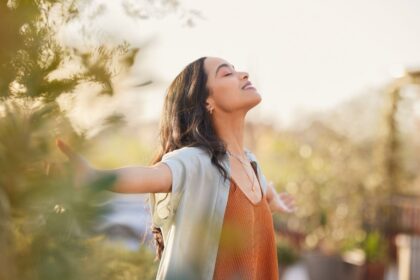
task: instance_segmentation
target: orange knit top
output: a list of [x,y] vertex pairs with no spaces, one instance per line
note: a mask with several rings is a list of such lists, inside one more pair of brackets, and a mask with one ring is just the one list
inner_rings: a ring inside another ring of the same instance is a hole
[[239,279],[262,279],[266,280],[275,279],[279,279],[275,239],[272,215],[264,194],[257,204],[252,203],[232,179],[231,180],[229,195],[225,213],[218,253],[216,260],[214,275],[214,279],[226,280]]

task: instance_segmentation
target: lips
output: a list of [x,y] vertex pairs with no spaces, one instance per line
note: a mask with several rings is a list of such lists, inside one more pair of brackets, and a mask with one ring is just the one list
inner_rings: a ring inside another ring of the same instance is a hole
[[248,86],[253,87],[251,83],[252,82],[247,81],[249,82],[246,82],[244,86],[243,85],[242,89],[246,89]]

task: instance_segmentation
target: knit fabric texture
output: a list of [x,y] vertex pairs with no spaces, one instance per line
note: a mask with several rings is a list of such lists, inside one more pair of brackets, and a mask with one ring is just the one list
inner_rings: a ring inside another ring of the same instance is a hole
[[258,203],[253,203],[238,186],[232,178],[231,180],[228,201],[223,223],[222,233],[219,245],[214,275],[214,280],[259,279],[269,280],[279,278],[274,229],[272,215],[264,193],[261,199]]

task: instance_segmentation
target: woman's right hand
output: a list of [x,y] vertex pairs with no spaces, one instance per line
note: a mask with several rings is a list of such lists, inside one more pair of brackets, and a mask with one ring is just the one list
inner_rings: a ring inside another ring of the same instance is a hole
[[56,144],[60,151],[66,155],[69,160],[70,164],[73,169],[75,173],[75,179],[74,177],[75,183],[74,181],[76,187],[79,188],[83,185],[92,180],[95,172],[87,160],[80,155],[76,153],[73,149],[60,139],[56,139]]
[[71,165],[75,172],[75,185],[78,187],[86,185],[97,180],[103,176],[111,176],[115,177],[115,182],[113,183],[111,191],[122,193],[159,193],[170,192],[172,185],[172,174],[169,166],[161,162],[149,167],[143,166],[129,166],[108,170],[92,168],[88,161],[74,151],[65,143],[61,139],[57,139],[56,144],[61,151],[68,157]]

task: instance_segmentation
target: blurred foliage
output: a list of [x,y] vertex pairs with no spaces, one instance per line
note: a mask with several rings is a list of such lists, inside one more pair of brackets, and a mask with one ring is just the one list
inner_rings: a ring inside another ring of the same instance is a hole
[[[78,191],[73,188],[71,168],[62,163],[64,157],[54,147],[54,137],[59,135],[78,151],[90,151],[98,161],[109,167],[116,162],[136,161],[136,157],[151,158],[156,138],[136,149],[128,138],[111,137],[120,123],[124,124],[124,116],[115,114],[107,118],[102,137],[88,141],[83,133],[78,135],[56,101],[64,93],[73,94],[81,84],[99,85],[101,94],[114,95],[114,77],[132,67],[138,50],[125,43],[117,46],[101,46],[85,51],[66,48],[56,40],[58,27],[78,17],[80,8],[93,2],[41,0],[0,1],[0,259],[0,279],[154,279],[156,266],[150,253],[142,249],[137,252],[131,252],[105,244],[95,231],[95,223],[109,210],[101,206],[113,178],[105,178]],[[296,215],[282,216],[289,230],[306,234],[305,244],[310,248],[322,247],[326,250],[339,250],[353,244],[362,244],[369,259],[380,258],[382,250],[378,246],[382,241],[378,236],[367,234],[370,230],[363,221],[375,221],[384,213],[378,212],[379,206],[399,184],[409,184],[415,176],[402,169],[401,141],[396,121],[399,98],[398,92],[390,97],[390,104],[384,111],[384,134],[358,142],[320,122],[314,122],[303,129],[292,129],[279,132],[270,127],[260,126],[255,129],[259,136],[252,148],[258,155],[266,177],[274,181],[277,186],[295,196],[299,207]],[[146,8],[139,7],[134,1],[122,1],[127,15],[143,18],[179,9],[178,1],[163,1],[148,1]],[[287,246],[279,243],[280,260],[293,260],[294,256]],[[128,157],[123,160],[114,158],[103,152],[121,146],[121,155]],[[196,10],[186,14],[188,25],[193,25],[190,15],[201,16]],[[142,137],[153,134],[143,131]],[[162,13],[158,11],[157,6],[163,7]],[[103,7],[98,7],[98,13],[103,12]],[[353,116],[348,115],[349,126]]]
[[298,250],[294,246],[294,245],[285,238],[280,237],[282,236],[277,236],[277,254],[279,265],[279,267],[283,267],[292,265],[293,264],[300,259]]
[[[402,134],[400,128],[403,124],[399,115],[400,90],[403,85],[399,80],[397,86],[393,85],[381,90],[378,100],[382,106],[376,113],[377,127],[371,129],[370,137],[354,138],[335,129],[340,126],[330,118],[325,122],[313,116],[305,120],[306,124],[299,127],[292,127],[279,131],[267,126],[250,127],[254,138],[250,141],[258,154],[267,178],[273,180],[279,191],[287,191],[296,197],[298,209],[295,215],[283,215],[274,218],[283,220],[280,224],[284,225],[291,234],[306,236],[303,245],[309,249],[317,249],[329,253],[346,251],[350,243],[359,248],[369,233],[377,231],[383,236],[387,235],[392,227],[392,222],[388,205],[392,196],[402,194],[407,187],[415,184],[415,180],[418,176],[416,170],[405,168],[407,162],[419,162],[412,150],[408,153],[402,143],[407,135]],[[339,117],[346,121],[339,124],[347,126],[356,125],[351,104],[346,113]],[[373,246],[371,251],[377,250],[380,254],[380,248]],[[370,237],[366,244],[373,242]],[[370,119],[369,123],[376,123]]]
[[[51,157],[52,131],[57,123],[61,123],[61,128],[70,127],[65,118],[58,120],[56,113],[57,108],[53,106],[34,106],[30,108],[25,104],[12,104],[7,106],[0,123],[0,200],[0,215],[1,219],[0,236],[1,251],[8,253],[1,255],[1,279],[115,279],[109,277],[114,275],[116,279],[141,279],[152,279],[154,274],[153,256],[144,250],[137,252],[129,252],[117,247],[108,246],[106,251],[103,243],[97,241],[95,226],[109,210],[103,203],[108,197],[107,190],[115,178],[102,178],[96,182],[78,189],[73,188],[72,169],[64,165],[46,161]],[[99,257],[105,251],[107,255]]]
[[387,242],[381,233],[377,231],[372,231],[374,232],[369,232],[366,236],[361,245],[362,248],[365,253],[366,259],[366,261],[371,263],[376,262],[383,262],[386,260],[387,252]]
[[310,249],[321,245],[325,246],[327,250],[340,248],[342,242],[349,236],[358,236],[362,234],[362,216],[365,206],[365,201],[378,190],[378,173],[375,172],[372,152],[369,148],[372,143],[356,144],[349,139],[338,134],[321,123],[316,122],[301,131],[286,131],[279,133],[266,131],[262,133],[257,147],[266,176],[274,181],[276,186],[282,186],[282,190],[290,193],[296,197],[298,208],[296,215],[288,215],[287,220],[287,226],[290,230],[306,234],[306,244]]
[[[74,94],[79,86],[85,84],[95,84],[100,86],[100,94],[114,94],[114,76],[125,72],[133,65],[138,49],[130,47],[126,42],[115,46],[100,45],[88,51],[66,48],[57,39],[57,32],[60,26],[77,18],[81,5],[78,1],[30,0],[0,1],[0,219],[0,280],[33,279],[153,279],[157,268],[150,253],[144,249],[133,252],[129,252],[117,246],[105,245],[100,234],[96,230],[96,225],[109,210],[103,202],[108,198],[108,190],[115,178],[102,178],[83,188],[75,189],[73,182],[73,170],[64,162],[64,156],[58,152],[54,144],[55,137],[59,135],[79,152],[90,145],[83,133],[78,135],[56,101],[63,93]],[[107,125],[124,123],[123,116],[113,115],[106,119]]]
[[[60,45],[56,38],[55,31],[50,20],[55,1],[17,1],[7,6],[5,1],[1,1],[0,9],[2,13],[0,34],[2,49],[0,60],[0,98],[32,98],[46,103],[54,101],[60,94],[73,91],[75,87],[83,82],[97,83],[103,88],[99,93],[113,94],[112,80],[116,67],[116,59],[123,70],[132,65],[138,49],[129,49],[126,43],[116,47],[100,46],[88,52],[82,52],[78,50],[66,48]],[[74,16],[74,10],[66,12],[62,9],[61,22],[65,21],[67,16]],[[78,66],[76,71],[71,71],[67,68],[72,63]],[[69,8],[74,8],[74,1],[68,1],[72,4]],[[54,24],[61,23],[54,20]]]

